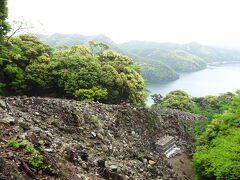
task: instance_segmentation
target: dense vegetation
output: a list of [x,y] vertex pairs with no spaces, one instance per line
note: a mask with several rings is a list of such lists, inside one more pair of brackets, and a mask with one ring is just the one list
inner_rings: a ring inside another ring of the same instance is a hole
[[197,111],[196,108],[196,104],[186,92],[179,90],[174,90],[176,91],[172,91],[165,96],[164,98],[160,95],[154,94],[156,95],[152,95],[153,101],[154,99],[154,103],[153,107],[164,107],[176,109],[183,111],[192,112]]
[[231,104],[227,107],[225,112],[217,116],[211,123],[207,128],[205,132],[201,135],[197,142],[197,147],[195,152],[193,156],[193,166],[200,178],[211,179],[228,179],[235,180],[240,178],[240,116],[240,92],[238,91]]
[[205,46],[196,43],[192,43],[181,45],[170,43],[158,43],[150,42],[132,41],[119,45],[115,43],[110,39],[103,35],[89,36],[85,36],[77,34],[71,34],[67,35],[61,34],[54,34],[49,36],[45,35],[38,35],[41,40],[52,47],[61,46],[84,45],[88,46],[88,41],[92,40],[96,42],[103,42],[109,46],[113,50],[117,52],[125,55],[132,58],[141,68],[141,74],[145,80],[153,83],[174,80],[179,78],[178,72],[185,72],[194,71],[206,68],[206,63],[218,62],[233,61],[240,61],[240,51],[237,49],[224,48]]
[[198,70],[203,69],[206,67],[206,62],[200,57],[196,55],[189,52],[180,46],[180,45],[168,43],[160,44],[162,43],[145,42],[135,41],[131,41],[123,44],[122,43],[122,47],[128,49],[133,52],[139,55],[147,58],[151,58],[164,63],[166,64],[178,72],[185,72],[194,71]]
[[[132,104],[141,106],[145,104],[146,96],[144,81],[140,74],[140,68],[134,64],[132,59],[122,54],[132,57],[142,68],[144,77],[152,82],[157,81],[161,81],[179,78],[175,71],[190,71],[204,68],[206,62],[221,61],[240,61],[240,51],[220,48],[207,47],[194,43],[186,45],[165,44],[153,43],[149,42],[145,43],[134,42],[133,44],[129,43],[122,45],[130,48],[133,53],[124,50],[109,40],[108,41],[111,48],[116,51],[109,50],[109,46],[103,42],[107,39],[103,36],[90,37],[79,39],[74,36],[70,38],[62,39],[57,38],[54,42],[50,39],[51,45],[67,45],[72,47],[63,46],[59,46],[55,49],[44,43],[36,36],[24,35],[12,37],[7,37],[7,32],[11,29],[7,21],[7,0],[1,0],[0,6],[0,95],[30,95],[60,97],[74,98],[81,101],[98,101],[106,103],[116,103],[127,102]],[[197,98],[193,98],[185,92],[180,90],[176,90],[171,92],[164,97],[158,94],[152,96],[155,103],[153,107],[167,107],[203,115],[207,118],[196,123],[196,127],[191,130],[194,136],[198,137],[193,156],[193,166],[197,174],[200,179],[228,179],[235,180],[240,178],[240,92],[223,94],[219,96],[209,96]],[[23,144],[16,141],[9,141],[9,146],[22,146],[27,147],[27,144]],[[30,162],[38,168],[39,164],[35,162],[34,155]],[[37,152],[38,161],[41,165],[42,158]],[[84,44],[81,46],[71,46],[74,44]],[[97,41],[88,41],[93,39]],[[114,51],[122,52],[121,54]]]
[[1,9],[0,14],[0,39],[1,43],[2,43],[4,35],[6,35],[10,28],[10,27],[7,21],[6,22],[8,15],[7,0],[1,0],[0,3],[0,11]]
[[107,50],[108,46],[103,43],[95,43],[91,40],[89,47],[81,46],[73,46],[69,48],[63,47],[59,47],[55,50],[49,46],[40,41],[37,37],[28,35],[21,35],[17,37],[11,37],[5,46],[7,50],[0,56],[6,60],[1,65],[1,79],[0,95],[22,95],[20,94],[74,98],[83,101],[98,101],[106,103],[115,103],[128,102],[137,105],[144,105],[146,96],[144,88],[144,81],[139,73],[139,68],[135,65],[131,59],[113,51]]
[[2,83],[3,76],[2,69],[2,65],[7,59],[2,55],[5,54],[6,48],[4,42],[4,37],[10,29],[10,27],[7,21],[6,22],[8,15],[7,0],[1,0],[0,3],[0,94],[1,92],[1,87],[2,89],[5,85],[6,84]]
[[154,51],[146,56],[155,59],[157,59],[166,64],[178,72],[185,72],[194,71],[198,70],[203,69],[206,67],[206,64],[203,59],[186,51],[182,50],[159,50],[161,49]]
[[208,63],[221,62],[227,63],[228,62],[240,61],[240,49],[235,48],[217,47],[206,46],[193,42],[183,46],[182,49],[183,49],[202,58],[203,59]]
[[197,137],[203,133],[208,125],[209,125],[211,121],[215,116],[224,112],[226,106],[230,105],[235,95],[236,94],[234,94],[230,92],[222,94],[218,96],[214,96],[210,95],[203,97],[192,97],[185,92],[181,90],[176,90],[169,93],[164,97],[163,97],[159,94],[155,94],[151,96],[154,102],[153,107],[164,107],[176,109],[183,111],[189,112],[205,116],[205,119],[201,121],[196,122],[195,126],[191,131],[195,137]]
[[193,166],[197,174],[199,179],[230,179],[235,180],[240,178],[240,155],[239,157],[240,149],[240,103],[240,90],[236,94],[230,93],[226,93],[219,96],[191,97],[185,92],[180,90],[176,90],[171,92],[164,97],[159,94],[152,95],[154,102],[154,107],[167,107],[204,115],[206,119],[196,122],[195,127],[191,131],[197,139],[195,146],[193,157]]
[[140,41],[131,41],[121,44],[121,47],[125,48],[132,52],[139,55],[140,56],[146,57],[149,55],[154,54],[159,56],[160,58],[161,54],[157,51],[169,51],[173,52],[177,50],[179,51],[183,51],[191,54],[195,56],[197,56],[203,60],[207,63],[220,62],[226,62],[224,63],[235,61],[240,61],[240,49],[228,48],[209,46],[202,45],[194,42],[188,44],[180,45],[181,44],[167,43],[148,42]]
[[117,52],[129,57],[133,59],[136,64],[140,66],[141,70],[141,74],[145,80],[147,80],[150,82],[159,82],[173,80],[178,79],[179,77],[178,73],[169,66],[166,64],[160,61],[156,61],[156,60],[149,57],[146,57],[140,56],[123,48],[117,44],[107,37],[103,35],[89,36],[85,36],[77,34],[71,34],[67,35],[61,34],[54,34],[49,36],[45,35],[37,35],[42,41],[49,45],[53,47],[62,46],[83,45],[89,46],[88,45],[88,41],[92,40],[95,42],[103,42],[109,46],[109,48]]

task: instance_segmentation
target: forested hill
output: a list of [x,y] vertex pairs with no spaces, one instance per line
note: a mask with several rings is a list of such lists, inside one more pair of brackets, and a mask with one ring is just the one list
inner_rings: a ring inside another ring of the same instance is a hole
[[123,48],[128,49],[128,50],[137,54],[144,57],[150,57],[154,55],[160,57],[163,55],[159,52],[174,51],[184,51],[192,54],[201,58],[207,63],[218,62],[236,61],[240,61],[240,49],[229,48],[225,47],[221,47],[207,46],[199,44],[200,43],[192,42],[187,44],[179,45],[181,44],[169,43],[148,42],[146,41],[130,41],[119,45]]
[[119,53],[123,54],[132,58],[137,64],[141,66],[141,73],[144,79],[149,81],[152,82],[157,82],[173,80],[177,79],[179,76],[177,72],[173,69],[164,63],[147,57],[143,57],[131,52],[115,43],[109,38],[107,36],[100,34],[101,35],[91,36],[85,36],[78,34],[56,34],[58,33],[51,35],[37,35],[43,42],[53,47],[60,46],[84,45],[88,45],[88,41],[92,40],[95,42],[101,42],[105,43],[111,47],[109,48]]
[[149,58],[140,56],[125,49],[121,47],[117,44],[115,43],[109,38],[104,35],[89,36],[85,36],[78,34],[67,34],[69,35],[63,34],[43,35],[36,35],[45,43],[53,47],[60,46],[84,45],[88,45],[88,41],[92,40],[95,42],[103,42],[109,45],[111,49],[119,53],[123,54],[132,58],[137,64],[141,66],[141,73],[144,79],[149,81],[152,82],[157,82],[173,80],[177,79],[179,76],[177,72],[163,62],[154,60],[154,59]]
[[178,72],[187,72],[200,70],[206,68],[207,63],[221,62],[232,61],[240,61],[240,50],[224,48],[206,46],[195,43],[191,43],[183,45],[171,43],[143,42],[145,41],[130,41],[126,43],[120,44],[115,43],[111,39],[104,35],[86,36],[78,34],[55,34],[51,35],[37,35],[41,40],[52,47],[61,46],[84,45],[88,45],[89,40],[93,40],[95,42],[101,42],[105,43],[110,46],[110,49],[130,57],[141,67],[141,74],[146,81],[153,82],[158,82],[174,80],[179,77]]

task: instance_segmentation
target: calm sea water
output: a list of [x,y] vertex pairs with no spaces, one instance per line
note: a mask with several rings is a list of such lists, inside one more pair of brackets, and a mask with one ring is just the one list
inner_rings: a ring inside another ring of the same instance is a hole
[[[200,71],[188,73],[181,74],[179,79],[175,81],[165,83],[157,84],[149,84],[147,88],[151,91],[151,94],[158,94],[165,95],[171,91],[179,89],[185,91],[192,96],[196,97],[210,95],[219,95],[220,93],[224,93],[229,91],[234,92],[240,88],[240,63],[236,64],[229,64],[209,66],[208,68]],[[148,97],[147,106],[153,104],[152,98]]]

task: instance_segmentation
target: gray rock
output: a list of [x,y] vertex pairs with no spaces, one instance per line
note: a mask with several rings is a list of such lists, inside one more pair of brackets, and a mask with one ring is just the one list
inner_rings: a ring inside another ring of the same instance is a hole
[[145,158],[143,158],[143,163],[147,164],[146,163],[149,161]]
[[6,103],[2,100],[0,100],[0,107],[4,109],[8,108],[7,107]]
[[95,137],[98,135],[94,132],[91,132],[91,134],[94,138]]
[[118,166],[114,165],[110,165],[109,169],[112,171],[116,172],[118,170]]
[[47,152],[51,152],[49,153],[56,152],[54,150],[50,148],[45,148],[47,149],[43,149]]
[[98,132],[97,137],[102,140],[104,139],[102,135],[99,133]]
[[2,172],[5,165],[5,160],[2,158],[0,158],[0,174]]
[[20,122],[19,125],[21,127],[25,130],[29,130],[30,129],[30,125],[28,123],[24,122]]
[[12,116],[7,115],[7,116],[0,118],[0,123],[7,124],[14,124],[15,120]]

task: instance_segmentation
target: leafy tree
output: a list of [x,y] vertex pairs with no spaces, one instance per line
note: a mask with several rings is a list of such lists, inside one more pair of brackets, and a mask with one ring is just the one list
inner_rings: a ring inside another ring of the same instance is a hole
[[137,105],[145,105],[146,93],[144,90],[145,85],[144,81],[139,73],[139,67],[135,66],[133,62],[130,58],[114,52],[109,50],[106,50],[98,53],[97,59],[101,62],[103,70],[101,78],[101,82],[103,86],[107,88],[109,93],[108,98],[105,100],[108,102],[115,103],[128,102]]
[[[13,37],[9,40],[8,49],[6,56],[4,56],[8,59],[2,64],[2,74],[3,80],[6,85],[5,88],[5,92],[8,92],[8,94],[20,94],[27,93],[29,89],[29,85],[26,76],[27,76],[26,71],[27,67],[32,64],[42,60],[43,56],[48,56],[46,55],[51,54],[51,48],[47,45],[43,44],[37,37],[26,35],[21,35],[17,37]],[[29,70],[28,73],[29,75]]]
[[51,47],[41,42],[37,37],[28,35],[20,35],[9,39],[7,52],[5,56],[7,60],[2,63],[0,77],[0,91],[1,95],[17,95],[21,94],[34,95],[38,95],[73,98],[80,100],[87,101],[97,100],[106,103],[115,103],[128,102],[137,105],[144,105],[146,97],[145,86],[144,82],[139,73],[139,69],[130,58],[108,50],[105,50],[109,47],[103,43],[90,42],[90,43],[94,49],[94,53],[84,46],[73,46],[69,49],[65,47],[59,49],[53,52]]
[[54,75],[58,80],[58,87],[63,89],[64,94],[69,97],[74,97],[74,93],[80,89],[90,89],[96,86],[99,86],[99,82],[101,74],[101,67],[97,60],[87,48],[83,46],[74,46],[70,48],[70,49],[62,51],[55,52],[53,56],[53,61],[57,62],[56,63]]
[[[9,35],[7,36],[5,42],[6,40],[6,44],[8,44],[9,40],[14,36],[21,34],[30,34],[30,31],[34,28],[32,24],[24,19],[24,17],[21,17],[17,20],[13,20],[11,23],[11,30],[9,31]],[[32,32],[31,34],[33,34]]]
[[230,105],[234,96],[235,96],[233,93],[229,92],[222,94],[219,96],[214,96],[210,95],[203,97],[198,97],[192,98],[193,101],[197,103],[200,109],[202,115],[204,115],[210,118],[214,118],[212,117],[216,114],[222,113],[224,108],[224,106]]
[[108,48],[100,48],[95,46],[95,44],[102,43],[100,44],[106,43],[109,47],[109,49],[110,49],[116,52],[129,57],[134,60],[134,61],[141,69],[141,74],[144,79],[150,82],[159,82],[173,80],[177,79],[179,77],[178,73],[171,68],[171,67],[160,61],[162,59],[153,59],[140,56],[129,51],[124,48],[120,45],[115,43],[110,39],[107,37],[103,35],[89,36],[85,36],[78,34],[54,34],[49,36],[43,35],[38,35],[43,41],[44,42],[52,46],[63,45],[71,46],[76,45],[88,45],[90,49],[91,52],[96,56],[96,52],[100,51],[107,50]]
[[205,130],[208,125],[210,124],[212,119],[219,114],[223,113],[226,108],[226,106],[230,105],[235,95],[235,94],[234,94],[230,92],[222,94],[219,96],[213,96],[209,95],[204,97],[195,97],[191,99],[198,105],[199,110],[197,113],[205,116],[206,117],[205,119],[200,121],[196,121],[195,124],[194,128],[191,129],[192,134],[197,137],[201,135]]
[[0,3],[0,42],[2,43],[4,37],[10,29],[10,25],[9,24],[6,20],[7,20],[8,15],[7,0],[1,0]]
[[90,89],[80,89],[75,92],[74,95],[77,99],[77,100],[84,101],[91,101],[104,99],[107,96],[108,92],[106,88],[98,87],[93,87]]
[[105,50],[109,49],[109,46],[106,44],[102,42],[97,43],[91,40],[91,41],[88,42],[90,48],[90,52],[91,50],[92,54],[97,54],[95,53],[100,51],[101,52]]
[[8,15],[7,0],[1,0],[0,3],[0,95],[6,93],[6,91],[5,86],[6,88],[6,83],[4,81],[3,66],[4,61],[8,60],[7,59],[6,56],[7,52],[7,48],[5,46],[4,42],[4,38],[7,33],[10,29],[10,26],[6,20],[7,20]]
[[154,102],[153,106],[158,105],[156,104],[161,104],[161,103],[163,100],[163,96],[160,94],[155,94],[151,95],[151,97]]
[[157,107],[166,107],[180,110],[190,112],[197,112],[198,110],[198,108],[196,104],[192,101],[190,96],[185,92],[180,90],[174,90],[176,91],[172,91],[166,95],[162,101],[158,104],[154,105]]
[[37,61],[32,62],[31,64],[26,67],[25,71],[26,75],[25,78],[27,82],[29,91],[28,94],[31,95],[36,95],[53,96],[57,96],[58,92],[57,80],[54,74],[57,63],[57,62],[51,60],[51,55],[50,55],[46,53],[39,57]]
[[239,90],[236,97],[234,97],[233,102],[228,106],[227,111],[215,118],[207,128],[205,132],[200,137],[197,142],[197,147],[195,152],[193,156],[193,166],[198,175],[202,178],[223,180],[226,179],[234,180],[240,178],[240,155],[239,157],[240,150],[239,148],[240,146],[240,92]]

